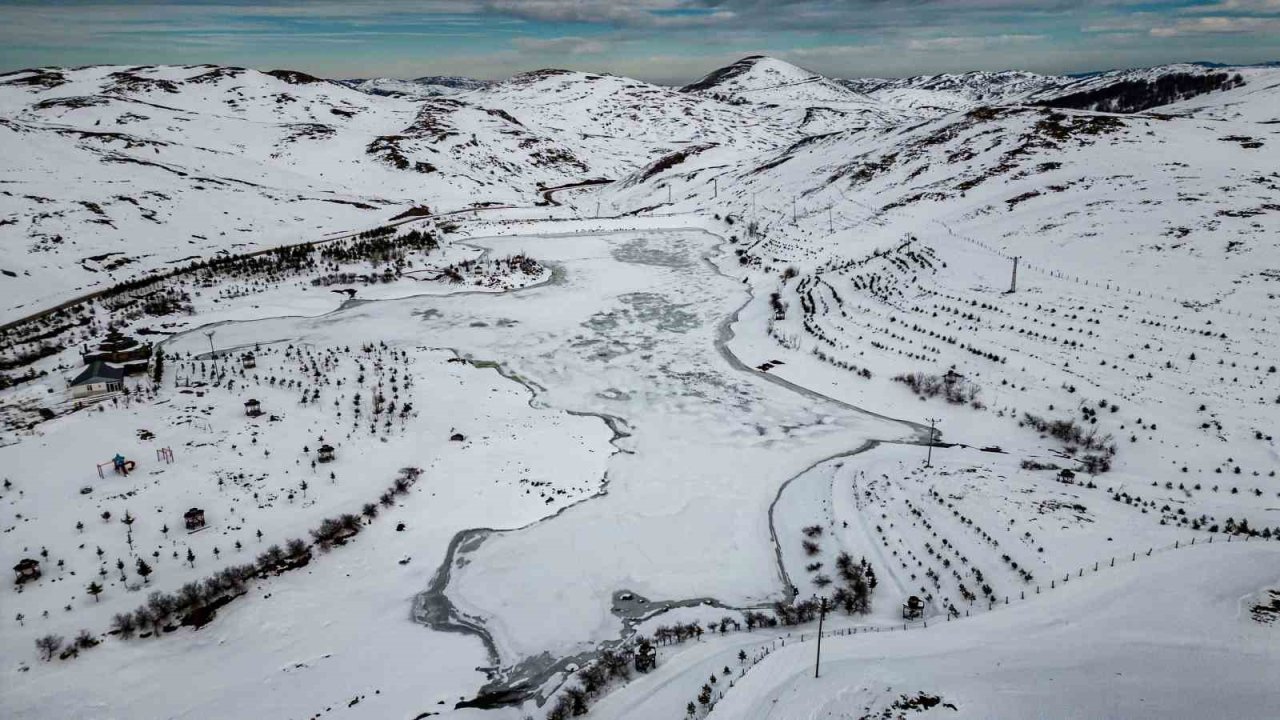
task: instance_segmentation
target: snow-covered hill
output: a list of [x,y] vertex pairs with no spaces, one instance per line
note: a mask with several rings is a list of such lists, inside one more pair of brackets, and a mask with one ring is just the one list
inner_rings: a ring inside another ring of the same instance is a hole
[[164,268],[188,258],[317,239],[327,233],[373,226],[417,204],[441,212],[481,204],[534,203],[542,188],[627,173],[689,144],[725,144],[758,153],[796,136],[743,109],[621,78],[561,72],[533,73],[457,96],[415,100],[371,95],[299,73],[215,67],[96,67],[69,70],[37,69],[0,75],[0,128],[8,162],[0,203],[0,267],[6,319],[51,305],[75,294]]
[[356,79],[339,81],[344,85],[365,93],[374,95],[420,99],[445,95],[453,95],[484,87],[490,84],[486,81],[456,76],[426,76],[407,80],[388,78]]
[[1048,76],[1019,71],[975,71],[959,74],[928,75],[889,79],[867,78],[842,79],[838,81],[846,87],[892,105],[914,108],[950,110],[961,110],[983,105],[999,105],[1017,102],[1027,96],[1066,84],[1071,79],[1061,76]]
[[[1010,72],[837,82],[772,58],[748,57],[679,90],[606,74],[544,69],[442,95],[218,66],[42,68],[0,74],[0,323],[66,302],[65,309],[3,329],[0,375],[2,561],[39,558],[44,576],[1,590],[0,667],[4,716],[280,716],[566,718],[565,702],[591,703],[591,718],[732,717],[929,712],[978,717],[1077,707],[1126,717],[1190,707],[1269,718],[1274,544],[1279,537],[1280,239],[1280,68],[1189,65],[1070,78]],[[160,348],[149,373],[97,401],[68,396],[66,384],[110,324]],[[869,605],[827,614],[824,678],[800,681],[817,621],[802,612],[804,598],[853,590],[874,570]],[[34,655],[33,640],[83,629],[83,657]],[[641,635],[659,641],[654,673],[631,669]],[[203,508],[209,527],[177,530],[187,507]],[[75,296],[142,276],[150,279],[87,301]],[[1075,697],[1098,685],[1098,667],[1121,692]],[[335,543],[319,523],[334,516],[350,535]],[[117,451],[138,464],[129,475],[110,472]],[[922,616],[901,617],[914,595]]]
[[755,106],[763,112],[808,134],[816,134],[842,129],[893,126],[921,116],[915,108],[881,102],[843,84],[787,62],[764,56],[751,56],[708,74],[699,80],[682,88],[682,92],[700,95],[735,104]]

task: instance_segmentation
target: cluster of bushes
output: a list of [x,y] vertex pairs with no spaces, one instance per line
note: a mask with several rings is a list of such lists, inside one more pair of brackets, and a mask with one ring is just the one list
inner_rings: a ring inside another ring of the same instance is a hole
[[[379,501],[382,506],[389,507],[395,503],[395,496],[407,493],[409,488],[415,483],[420,476],[422,471],[417,468],[403,468],[391,487],[380,496]],[[376,505],[366,504],[363,509],[363,514],[371,518],[377,515]]]
[[[262,283],[273,283],[298,274],[313,272],[323,264],[336,273],[339,264],[363,261],[400,267],[410,252],[430,252],[439,247],[434,232],[414,230],[398,236],[396,226],[382,226],[347,239],[318,243],[307,243],[261,252],[217,256],[193,261],[179,267],[120,282],[103,290],[96,300],[118,320],[135,319],[143,314],[160,315],[192,311],[190,294],[178,287],[166,286],[165,282],[189,280],[207,288],[225,279],[253,279]],[[92,332],[92,314],[87,312],[93,299],[17,325],[0,333],[8,349],[0,358],[0,371],[21,368],[62,351],[75,340],[66,337],[82,326]],[[10,384],[34,377],[8,377]]]
[[353,285],[357,284],[368,285],[391,282],[396,280],[401,276],[388,267],[382,273],[364,273],[344,272],[332,273],[311,279],[311,285],[315,287],[327,287],[331,285]]
[[377,137],[367,145],[365,150],[367,154],[398,170],[412,170],[424,174],[434,172],[437,168],[429,162],[421,161],[411,161],[404,153],[400,145],[401,141],[407,138],[402,135],[389,135]]
[[773,292],[770,296],[770,304],[773,311],[775,320],[781,320],[785,319],[786,313],[786,304],[782,301],[780,292]]
[[869,369],[859,367],[854,364],[829,355],[820,349],[815,347],[812,352],[818,359],[840,368],[848,371],[864,379],[872,379],[872,374]]
[[673,167],[682,163],[691,156],[701,153],[713,147],[715,144],[700,144],[687,147],[662,157],[652,163],[642,171],[632,184],[639,184]]
[[419,252],[427,254],[439,248],[439,242],[433,233],[414,230],[396,236],[396,228],[391,225],[360,233],[353,239],[336,241],[320,247],[320,258],[326,262],[342,264],[363,261],[367,261],[376,264],[401,264],[409,252]]
[[335,518],[325,518],[317,528],[309,531],[317,546],[327,552],[332,546],[345,544],[346,540],[359,532],[361,522],[357,516],[347,513]]
[[[441,276],[453,283],[461,283],[466,282],[468,276],[485,276],[504,274],[522,274],[530,276],[542,274],[543,268],[539,262],[531,257],[521,254],[516,254],[497,259],[473,260],[465,260],[441,269]],[[475,281],[480,282],[479,277]]]
[[660,626],[654,630],[654,640],[661,644],[681,643],[689,639],[699,639],[704,631],[701,625],[695,622],[679,624],[669,626]]
[[817,619],[821,610],[820,602],[815,599],[807,599],[794,603],[788,603],[781,601],[775,602],[773,608],[776,621],[765,626],[771,627],[775,625],[790,626],[807,623]]
[[[216,609],[243,595],[250,580],[270,574],[278,574],[307,565],[311,558],[311,547],[301,539],[295,538],[286,542],[284,547],[274,544],[262,552],[253,563],[229,566],[201,581],[191,581],[174,593],[152,592],[145,603],[132,612],[115,614],[110,631],[127,640],[139,632],[151,632],[158,636],[160,632],[176,629],[174,622],[200,626],[212,620]],[[344,513],[336,518],[326,518],[310,534],[321,551],[327,551],[358,533],[361,526],[359,516]],[[403,493],[421,476],[421,469],[404,467],[388,492]],[[371,520],[377,513],[366,504],[364,514]]]
[[867,560],[863,558],[856,563],[847,552],[841,552],[836,561],[837,573],[844,586],[837,588],[832,597],[837,606],[843,608],[847,614],[864,614],[870,611],[870,598],[878,582],[874,572]]
[[[546,716],[547,720],[564,720],[572,716],[579,716],[587,713],[590,701],[602,694],[613,681],[628,681],[631,676],[631,664],[634,654],[628,645],[618,650],[608,649],[602,650],[596,660],[580,670],[576,676],[580,684],[567,687],[551,705]],[[650,651],[649,642],[641,637],[639,643],[642,651]]]
[[986,407],[979,398],[981,387],[952,372],[942,375],[926,374],[922,372],[900,374],[894,377],[894,381],[905,384],[921,399],[941,396],[950,404],[967,405],[975,409],[981,409]]
[[1173,73],[1151,80],[1140,79],[1123,81],[1097,89],[1078,92],[1038,103],[1042,106],[1120,113],[1135,113],[1214,91],[1230,89],[1245,84],[1239,72],[1233,75],[1220,72],[1208,74]]
[[212,618],[212,610],[244,592],[246,584],[261,573],[259,565],[253,563],[227,567],[202,581],[193,581],[186,584],[177,592],[172,594],[154,591],[148,596],[147,602],[130,613],[118,613],[112,619],[111,632],[127,639],[133,637],[136,632],[159,634],[161,630],[176,630],[175,620],[181,623],[201,625]]
[[1081,450],[1085,452],[1079,459],[1085,472],[1096,474],[1107,472],[1116,453],[1116,446],[1110,434],[1100,434],[1092,427],[1087,428],[1070,419],[1048,420],[1026,412],[1019,426],[1028,426],[1043,434],[1049,435],[1063,443],[1065,450],[1070,456]]
[[101,643],[86,629],[82,629],[71,643],[66,643],[65,637],[54,634],[49,634],[36,639],[35,644],[37,648],[42,654],[45,661],[51,661],[54,655],[58,654],[61,659],[65,660],[77,657],[81,650],[89,649]]

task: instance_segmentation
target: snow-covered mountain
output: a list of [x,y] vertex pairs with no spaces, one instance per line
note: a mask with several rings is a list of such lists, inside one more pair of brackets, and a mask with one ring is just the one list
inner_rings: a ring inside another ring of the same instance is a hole
[[448,211],[477,204],[534,202],[544,187],[627,173],[690,144],[727,144],[748,152],[765,150],[798,137],[794,132],[738,107],[623,78],[567,72],[532,73],[456,96],[416,99],[372,95],[302,74],[215,67],[98,67],[24,70],[0,76],[0,129],[7,152],[9,183],[0,199],[7,313],[20,313],[85,289],[164,267],[183,258],[282,244],[298,236],[366,226],[418,204]]
[[682,92],[706,94],[728,100],[760,104],[796,105],[817,104],[834,104],[867,100],[862,94],[844,87],[840,83],[787,62],[765,56],[749,56],[730,65],[713,71],[697,81],[683,87]]
[[874,99],[837,81],[781,60],[765,56],[750,56],[714,71],[695,82],[681,88],[682,92],[711,98],[728,103],[754,107],[757,111],[797,128],[806,134],[817,134],[845,128],[887,127],[904,123],[923,115],[914,108],[893,105]]
[[355,79],[338,81],[361,92],[373,95],[419,99],[448,95],[453,95],[485,87],[491,82],[458,76],[426,76],[408,80],[389,78]]
[[996,105],[1016,102],[1034,93],[1042,92],[1068,83],[1071,79],[1061,76],[1048,76],[1020,71],[975,71],[959,74],[926,75],[891,79],[865,78],[842,79],[838,81],[846,87],[892,105],[919,108],[935,108],[947,110],[959,110],[981,105]]
[[[1180,112],[1195,107],[1221,118],[1231,117],[1254,122],[1263,122],[1278,117],[1272,96],[1277,78],[1276,69],[1265,66],[1230,67],[1195,63],[1166,65],[1140,69],[1116,70],[1074,78],[1070,82],[1036,91],[1021,98],[1022,102],[1047,106],[1121,113],[1151,112]],[[1230,101],[1221,96],[1231,92]]]
[[[1016,71],[841,81],[756,55],[676,89],[606,74],[544,69],[494,83],[323,80],[302,73],[205,66],[38,68],[0,74],[0,466],[1,561],[45,572],[1,590],[0,659],[6,716],[278,716],[568,718],[587,705],[598,718],[951,715],[1179,714],[1270,717],[1280,581],[1276,574],[1280,303],[1280,68],[1185,65],[1060,78]],[[68,396],[67,385],[110,325],[162,352],[126,394]],[[825,615],[822,678],[810,680],[817,594],[842,606]],[[32,643],[83,629],[74,653],[34,655]],[[657,642],[648,673],[632,672],[644,637]],[[127,455],[137,471],[112,473],[114,453]]]

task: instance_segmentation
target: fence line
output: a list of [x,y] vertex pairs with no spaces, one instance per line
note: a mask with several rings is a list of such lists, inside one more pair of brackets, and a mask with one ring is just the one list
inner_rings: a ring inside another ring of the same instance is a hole
[[[886,632],[902,632],[915,629],[928,629],[929,617],[915,622],[908,621],[899,625],[840,628],[823,631],[820,636],[827,638]],[[1082,566],[1073,573],[1069,571],[1064,573],[1061,582],[1055,576],[1047,587],[1037,584],[1032,597],[1057,588],[1059,584],[1066,586],[1073,577],[1081,580],[1086,572],[1097,574],[1116,567],[1118,558],[1123,566],[1126,561],[1121,556],[1112,556],[1105,562],[1096,560],[1091,568]],[[1175,541],[1172,545],[1150,547],[1145,552],[1131,551],[1128,563],[1135,564],[1155,554],[1183,549],[1198,545],[1213,544],[1215,536],[1211,534],[1208,539],[1192,537],[1190,542]],[[737,679],[742,679],[746,673],[772,652],[786,646],[787,637],[791,637],[790,633],[786,636],[771,641],[769,646],[749,664],[742,668]],[[985,612],[991,612],[1002,606],[1008,606],[1014,602],[1027,599],[1028,590],[1024,587],[1017,598],[1005,595],[1003,602],[988,599],[988,607]],[[801,633],[792,641],[803,643],[815,639],[819,634],[815,633]],[[729,688],[720,691],[715,700],[707,706],[708,713],[724,694],[736,684],[736,680],[730,682]],[[984,612],[980,607],[966,609],[962,617],[971,617]],[[1234,542],[1250,542],[1250,535],[1243,535],[1241,539]],[[1225,543],[1232,543],[1235,536],[1227,533]],[[952,620],[950,613],[945,613],[945,623]],[[956,616],[957,622],[962,616]]]

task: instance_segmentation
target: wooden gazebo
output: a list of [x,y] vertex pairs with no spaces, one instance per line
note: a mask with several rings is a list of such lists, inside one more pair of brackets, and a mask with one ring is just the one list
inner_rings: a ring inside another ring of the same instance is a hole
[[250,399],[244,403],[245,411],[246,416],[252,417],[256,417],[262,414],[260,404],[257,399]]
[[13,567],[16,574],[16,583],[21,584],[41,577],[41,571],[39,561],[31,558],[24,558]]
[[924,606],[924,602],[917,596],[912,595],[906,601],[902,606],[902,615],[904,619],[914,619],[923,617]]
[[204,513],[202,509],[193,507],[184,513],[184,519],[185,525],[188,531],[194,531],[204,527],[206,523]]
[[334,447],[324,443],[318,450],[318,455],[317,460],[322,463],[326,463],[332,461],[334,458]]

